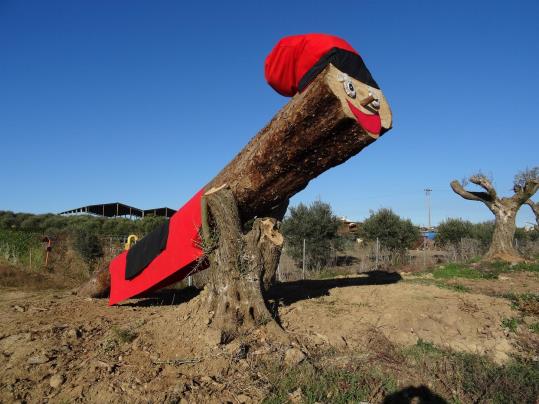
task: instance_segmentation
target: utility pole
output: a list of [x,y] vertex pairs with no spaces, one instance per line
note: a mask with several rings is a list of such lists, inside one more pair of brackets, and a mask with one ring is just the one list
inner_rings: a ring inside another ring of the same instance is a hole
[[428,228],[430,231],[431,225],[431,202],[430,197],[432,190],[433,189],[427,188],[425,190],[424,188],[426,198],[426,202],[428,211]]

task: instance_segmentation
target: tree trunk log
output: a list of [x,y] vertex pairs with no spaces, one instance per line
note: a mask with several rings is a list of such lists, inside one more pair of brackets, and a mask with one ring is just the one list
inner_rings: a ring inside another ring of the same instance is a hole
[[[227,184],[233,192],[243,222],[255,217],[273,216],[273,212],[287,202],[289,198],[306,187],[310,180],[331,168],[344,162],[377,139],[377,137],[366,132],[357,122],[347,103],[351,102],[358,108],[365,109],[360,104],[360,100],[366,97],[369,91],[376,91],[353,79],[352,80],[357,92],[356,99],[349,98],[338,78],[340,71],[330,64],[309,86],[304,92],[293,97],[275,116],[212,181],[207,185],[206,189]],[[380,91],[379,97],[381,104],[379,112],[384,132],[391,127],[391,112]]]
[[484,258],[485,260],[490,261],[500,260],[510,262],[515,262],[524,260],[520,256],[519,252],[514,248],[513,243],[516,227],[516,211],[504,210],[496,212],[495,216],[495,227],[492,240],[489,249]]
[[357,93],[354,99],[348,96],[340,79],[342,73],[330,63],[302,93],[296,94],[217,176],[205,186],[206,190],[227,185],[233,194],[239,214],[239,222],[243,224],[254,218],[267,216],[281,220],[286,211],[289,198],[305,188],[311,180],[327,170],[344,162],[359,152],[377,139],[378,135],[370,134],[359,125],[349,104],[367,115],[374,112],[360,102],[372,94],[379,100],[380,106],[378,112],[382,127],[382,134],[391,128],[392,118],[390,109],[381,91],[368,86],[350,77]]
[[208,234],[204,234],[205,245],[209,246],[210,280],[206,287],[208,288],[207,299],[208,310],[211,314],[211,326],[219,330],[221,342],[225,343],[237,337],[239,333],[269,322],[273,320],[262,295],[264,277],[275,273],[278,264],[284,237],[276,230],[277,221],[272,218],[255,220],[252,230],[242,235],[242,224],[233,194],[227,186],[216,190],[210,190],[204,197],[208,210]]

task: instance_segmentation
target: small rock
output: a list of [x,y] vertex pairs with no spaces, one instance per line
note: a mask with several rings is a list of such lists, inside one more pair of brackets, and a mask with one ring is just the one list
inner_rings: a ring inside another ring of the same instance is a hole
[[297,388],[294,392],[288,394],[289,400],[292,403],[299,403],[303,401],[302,392],[301,388]]
[[20,312],[24,312],[25,310],[25,308],[21,306],[18,305],[14,305],[13,308],[16,311]]
[[221,342],[221,334],[222,333],[217,330],[209,329],[204,334],[205,341],[208,346],[216,346],[220,344]]
[[39,364],[43,364],[48,362],[49,360],[49,358],[47,356],[43,355],[37,355],[29,358],[28,357],[27,363],[32,365]]
[[251,402],[251,398],[249,396],[242,394],[241,394],[236,397],[239,403],[241,404],[245,404]]
[[292,367],[297,365],[301,363],[306,357],[306,356],[300,349],[294,348],[289,348],[285,353],[284,361],[287,366]]
[[50,379],[49,383],[51,387],[56,389],[57,388],[61,386],[64,383],[65,379],[63,375],[59,374],[54,374]]
[[78,329],[71,329],[67,332],[67,336],[70,338],[77,339],[81,337],[81,331]]
[[211,377],[207,376],[202,376],[200,379],[201,382],[203,383],[207,383],[207,384],[212,382],[214,380]]

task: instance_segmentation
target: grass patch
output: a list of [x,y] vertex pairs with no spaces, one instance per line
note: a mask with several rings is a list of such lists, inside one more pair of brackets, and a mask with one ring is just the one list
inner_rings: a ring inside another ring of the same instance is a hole
[[539,393],[539,363],[515,360],[505,365],[498,365],[482,356],[466,353],[459,353],[437,347],[430,343],[419,339],[415,346],[403,350],[409,362],[408,367],[416,368],[422,376],[424,383],[431,384],[442,388],[450,386],[451,390],[446,390],[446,399],[456,402],[527,403],[534,403]]
[[501,323],[502,327],[509,329],[509,331],[513,332],[513,333],[517,331],[518,326],[521,322],[521,320],[515,317],[511,318],[506,318],[502,319]]
[[392,403],[403,402],[442,402],[465,403],[479,402],[498,403],[535,403],[539,392],[539,363],[515,359],[504,365],[497,365],[486,357],[474,354],[454,352],[421,339],[412,347],[400,348],[389,342],[383,343],[373,334],[373,339],[366,349],[366,355],[344,357],[336,361],[327,359],[336,356],[327,352],[289,369],[279,362],[264,363],[260,369],[269,385],[269,392],[264,402],[268,404],[289,402],[314,403],[355,403],[363,401]]
[[111,329],[113,335],[116,340],[121,343],[129,343],[133,341],[137,338],[138,334],[138,333],[131,328],[119,328],[114,326]]
[[455,278],[476,279],[485,279],[485,274],[480,271],[476,269],[470,268],[464,265],[452,263],[435,269],[432,272],[435,279],[451,279]]
[[534,315],[539,317],[539,294],[532,293],[516,294],[512,293],[508,293],[501,296],[510,300],[513,308],[518,310],[526,314]]
[[341,368],[335,367],[322,367],[318,368],[309,363],[305,363],[293,368],[284,368],[278,364],[268,368],[267,376],[272,386],[271,392],[263,402],[269,404],[285,403],[290,401],[291,395],[295,392],[301,392],[301,403],[319,403],[323,402],[340,403],[360,402],[368,400],[375,389],[377,394],[385,395],[395,390],[397,386],[396,381],[390,376],[373,367],[349,366]]
[[534,333],[539,333],[539,322],[537,322],[529,325],[529,330]]
[[500,261],[496,261],[494,262],[481,264],[473,268],[466,264],[452,263],[434,269],[430,271],[435,279],[440,279],[445,280],[457,278],[472,279],[497,279],[501,273],[520,272],[530,272],[539,273],[539,263],[524,263],[512,264]]
[[523,263],[511,264],[506,262],[500,261],[496,261],[486,265],[493,270],[498,273],[505,272],[539,272],[539,263]]
[[472,290],[468,287],[463,285],[457,284],[452,284],[436,283],[436,287],[437,286],[441,288],[452,290],[458,292],[464,293],[465,292],[469,292]]
[[444,282],[430,279],[408,279],[407,282],[424,285],[433,285],[442,289],[450,290],[463,293],[472,291],[470,290],[472,289],[464,285],[458,284],[448,284]]
[[440,357],[443,355],[443,351],[430,342],[424,340],[419,338],[414,346],[405,349],[404,354],[412,357],[416,359],[426,356],[433,356]]

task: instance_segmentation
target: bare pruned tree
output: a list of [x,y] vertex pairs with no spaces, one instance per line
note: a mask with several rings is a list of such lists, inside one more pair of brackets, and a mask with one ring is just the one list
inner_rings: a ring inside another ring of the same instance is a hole
[[[539,167],[535,167],[521,171],[515,177],[513,189],[514,195],[510,197],[499,197],[490,179],[483,174],[479,173],[462,182],[455,180],[450,183],[452,190],[465,199],[470,200],[483,202],[491,211],[495,216],[495,228],[492,241],[489,249],[485,257],[486,260],[496,260],[513,261],[521,259],[519,254],[513,246],[513,241],[516,229],[516,215],[521,206],[527,202],[539,189]],[[465,189],[468,181],[482,188],[485,191],[469,191]]]

